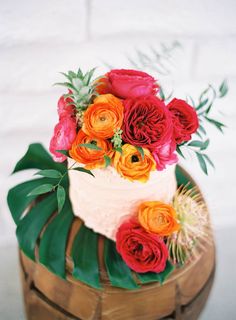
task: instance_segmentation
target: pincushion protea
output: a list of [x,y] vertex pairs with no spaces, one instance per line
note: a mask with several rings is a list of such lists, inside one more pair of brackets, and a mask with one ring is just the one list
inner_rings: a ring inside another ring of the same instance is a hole
[[193,259],[197,256],[199,248],[204,249],[204,244],[210,240],[209,233],[211,232],[209,226],[209,218],[207,208],[205,203],[202,198],[202,197],[197,188],[189,189],[185,187],[180,187],[177,191],[174,197],[172,204],[177,214],[177,217],[180,223],[180,229],[169,237],[168,236],[167,244],[169,251],[170,258],[173,263],[182,265],[188,261]]

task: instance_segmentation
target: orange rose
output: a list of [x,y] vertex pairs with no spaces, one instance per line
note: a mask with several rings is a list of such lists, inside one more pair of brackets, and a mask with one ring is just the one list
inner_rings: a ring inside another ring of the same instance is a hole
[[114,131],[122,126],[123,120],[123,105],[121,100],[110,94],[106,94],[98,96],[95,100],[93,104],[91,104],[85,112],[83,120],[84,121],[82,129],[87,134],[91,136],[100,138],[105,139],[110,138],[114,135]]
[[155,161],[148,149],[143,148],[144,156],[143,160],[140,153],[137,148],[129,144],[122,145],[122,155],[120,152],[116,151],[113,162],[114,166],[120,175],[127,179],[131,181],[137,180],[141,182],[146,182],[149,178],[150,172],[155,170],[156,166]]
[[[78,133],[75,140],[72,145],[71,149],[69,152],[70,157],[80,163],[85,164],[85,168],[91,170],[91,169],[100,168],[105,166],[105,161],[104,156],[106,155],[111,157],[113,153],[112,148],[112,144],[109,142],[105,140],[94,137],[91,137],[85,134],[82,129],[78,132]],[[95,145],[100,149],[92,149],[85,146],[80,146],[80,144],[91,144]]]
[[160,236],[168,236],[174,232],[179,230],[180,226],[177,220],[177,215],[173,207],[169,205],[159,201],[148,201],[143,203],[139,207],[138,216],[139,222],[143,228],[152,233],[156,233]]

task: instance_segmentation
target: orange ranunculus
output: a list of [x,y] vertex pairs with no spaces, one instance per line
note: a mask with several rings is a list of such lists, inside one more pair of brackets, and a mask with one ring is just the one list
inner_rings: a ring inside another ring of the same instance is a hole
[[[104,156],[106,155],[110,157],[112,157],[113,152],[112,149],[112,145],[109,141],[89,136],[83,132],[82,128],[78,133],[75,140],[72,145],[71,149],[69,152],[70,157],[80,163],[85,164],[85,168],[87,169],[91,169],[100,168],[105,166],[105,161]],[[80,146],[80,144],[93,144],[100,148],[99,150],[95,149],[92,149],[85,146]]]
[[85,111],[83,119],[84,123],[82,128],[85,133],[91,136],[106,139],[110,138],[114,135],[114,131],[122,126],[123,120],[123,104],[121,100],[110,94],[99,95],[96,99],[95,97],[94,103],[90,105],[86,111]]
[[122,145],[122,155],[120,152],[116,151],[113,162],[114,166],[120,175],[127,179],[131,181],[137,180],[141,182],[146,182],[149,178],[150,172],[155,170],[156,168],[155,160],[148,149],[143,148],[144,154],[143,160],[140,153],[137,148],[129,144]]
[[143,228],[152,233],[156,233],[160,236],[168,236],[174,232],[179,230],[180,226],[177,220],[177,215],[173,207],[169,205],[159,201],[148,201],[143,203],[139,206],[138,217],[139,222]]

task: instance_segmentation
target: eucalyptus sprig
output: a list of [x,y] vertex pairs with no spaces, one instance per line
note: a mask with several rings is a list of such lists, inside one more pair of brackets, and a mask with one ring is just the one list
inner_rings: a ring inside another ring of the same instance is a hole
[[72,100],[71,105],[74,105],[77,113],[80,118],[94,97],[97,96],[96,88],[98,83],[92,79],[96,68],[91,69],[91,70],[84,74],[79,67],[77,72],[72,71],[68,71],[68,73],[60,73],[65,76],[67,80],[66,82],[57,83],[54,85],[60,85],[66,87],[69,91],[69,93],[64,95],[66,98],[70,98]]
[[53,179],[55,179],[55,184],[51,183],[43,184],[38,187],[34,188],[28,195],[28,196],[41,195],[50,192],[56,192],[57,196],[58,210],[58,214],[61,211],[65,203],[66,197],[66,192],[64,187],[63,186],[63,179],[67,176],[69,171],[71,170],[75,170],[89,174],[93,176],[94,177],[93,173],[89,170],[88,170],[83,167],[75,167],[76,163],[75,161],[63,174],[59,171],[58,170],[50,169],[41,170],[35,173],[35,175],[37,175]]
[[212,125],[222,133],[224,133],[225,124],[214,118],[211,114],[214,104],[216,100],[225,97],[228,92],[228,85],[225,79],[221,84],[218,89],[217,89],[210,85],[204,90],[203,90],[198,99],[197,104],[190,95],[186,100],[194,107],[197,113],[198,118],[199,122],[199,127],[196,133],[197,139],[194,139],[189,142],[184,142],[177,146],[177,152],[184,158],[185,158],[183,150],[186,149],[194,153],[199,163],[201,168],[205,174],[208,174],[208,165],[214,168],[214,165],[212,161],[206,153],[206,151],[209,145],[210,141],[209,137],[207,136],[207,132],[205,128],[206,123],[210,123]]

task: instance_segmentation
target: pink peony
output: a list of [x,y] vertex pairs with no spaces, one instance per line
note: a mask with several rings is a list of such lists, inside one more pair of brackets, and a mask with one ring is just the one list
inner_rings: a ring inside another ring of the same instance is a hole
[[69,117],[74,116],[75,107],[69,103],[73,102],[72,101],[70,98],[66,98],[63,96],[61,96],[58,102],[58,111],[59,119],[66,117]]
[[160,171],[166,168],[166,165],[170,165],[178,162],[178,158],[175,152],[176,150],[176,146],[175,142],[170,140],[170,141],[159,147],[153,152],[153,156],[156,162],[156,169]]
[[58,162],[62,162],[66,160],[66,156],[60,153],[56,152],[56,150],[68,150],[71,148],[72,144],[76,137],[76,120],[70,117],[64,117],[59,120],[59,123],[55,126],[54,130],[54,134],[50,142],[50,146],[49,149],[53,156],[54,161]]
[[105,77],[100,79],[98,84],[97,90],[100,94],[107,93],[111,93],[116,96],[124,99],[129,98],[133,98],[155,94],[157,92],[158,86],[155,79],[147,73],[135,70],[117,69],[113,69],[105,75]]

